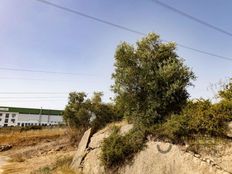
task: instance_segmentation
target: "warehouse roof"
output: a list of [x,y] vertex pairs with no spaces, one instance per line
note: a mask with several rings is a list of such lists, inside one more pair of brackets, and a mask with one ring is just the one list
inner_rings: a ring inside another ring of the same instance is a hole
[[30,108],[26,108],[12,107],[0,106],[0,111],[5,112],[16,112],[22,114],[34,114],[49,115],[63,115],[63,110],[59,110],[45,109]]

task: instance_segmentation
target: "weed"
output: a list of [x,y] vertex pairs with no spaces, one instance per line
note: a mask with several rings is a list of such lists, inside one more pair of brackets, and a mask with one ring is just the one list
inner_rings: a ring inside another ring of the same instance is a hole
[[145,141],[143,132],[133,129],[123,136],[119,134],[119,128],[115,127],[114,127],[111,135],[103,141],[102,148],[101,160],[106,167],[109,168],[117,166],[130,159],[134,156],[134,154],[141,150],[144,147]]

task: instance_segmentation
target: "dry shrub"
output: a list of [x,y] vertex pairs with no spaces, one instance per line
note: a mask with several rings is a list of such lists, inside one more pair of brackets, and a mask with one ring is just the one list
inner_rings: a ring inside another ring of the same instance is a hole
[[69,138],[70,145],[76,147],[77,147],[83,135],[86,130],[87,129],[68,128],[66,133]]
[[49,166],[48,165],[40,168],[37,170],[31,173],[34,174],[76,174],[76,172],[72,170],[70,166],[73,158],[73,156],[64,156],[66,157],[62,157],[58,158],[56,162]]
[[49,139],[56,138],[65,134],[66,129],[62,128],[55,128],[51,129],[33,130],[22,132],[21,132],[17,130],[13,130],[7,133],[3,132],[0,133],[0,145],[8,144],[12,144],[13,146],[17,146],[34,145],[40,142],[44,139]]
[[21,153],[14,155],[14,159],[13,157],[11,161],[14,162],[24,162],[25,160],[25,159],[24,155]]

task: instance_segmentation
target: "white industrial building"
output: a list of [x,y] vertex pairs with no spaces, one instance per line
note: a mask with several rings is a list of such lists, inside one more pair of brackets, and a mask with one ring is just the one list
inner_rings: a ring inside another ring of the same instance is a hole
[[62,117],[63,111],[59,110],[39,109],[26,108],[6,107],[1,107],[0,105],[0,127],[15,126],[46,126],[62,124],[63,122],[63,115]]

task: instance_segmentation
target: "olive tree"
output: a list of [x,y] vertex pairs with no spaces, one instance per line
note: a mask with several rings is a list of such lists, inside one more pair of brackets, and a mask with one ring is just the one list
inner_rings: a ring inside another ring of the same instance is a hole
[[186,89],[187,86],[192,85],[191,80],[195,79],[193,72],[185,65],[183,60],[175,53],[176,47],[175,43],[162,43],[158,35],[151,33],[140,40],[134,46],[125,42],[122,43],[117,47],[115,55],[115,71],[112,76],[115,81],[114,85],[112,87],[116,95],[116,101],[117,105],[129,119],[143,124],[144,125],[151,125],[155,123],[161,122],[172,114],[174,113],[178,113],[185,104],[189,95]]

